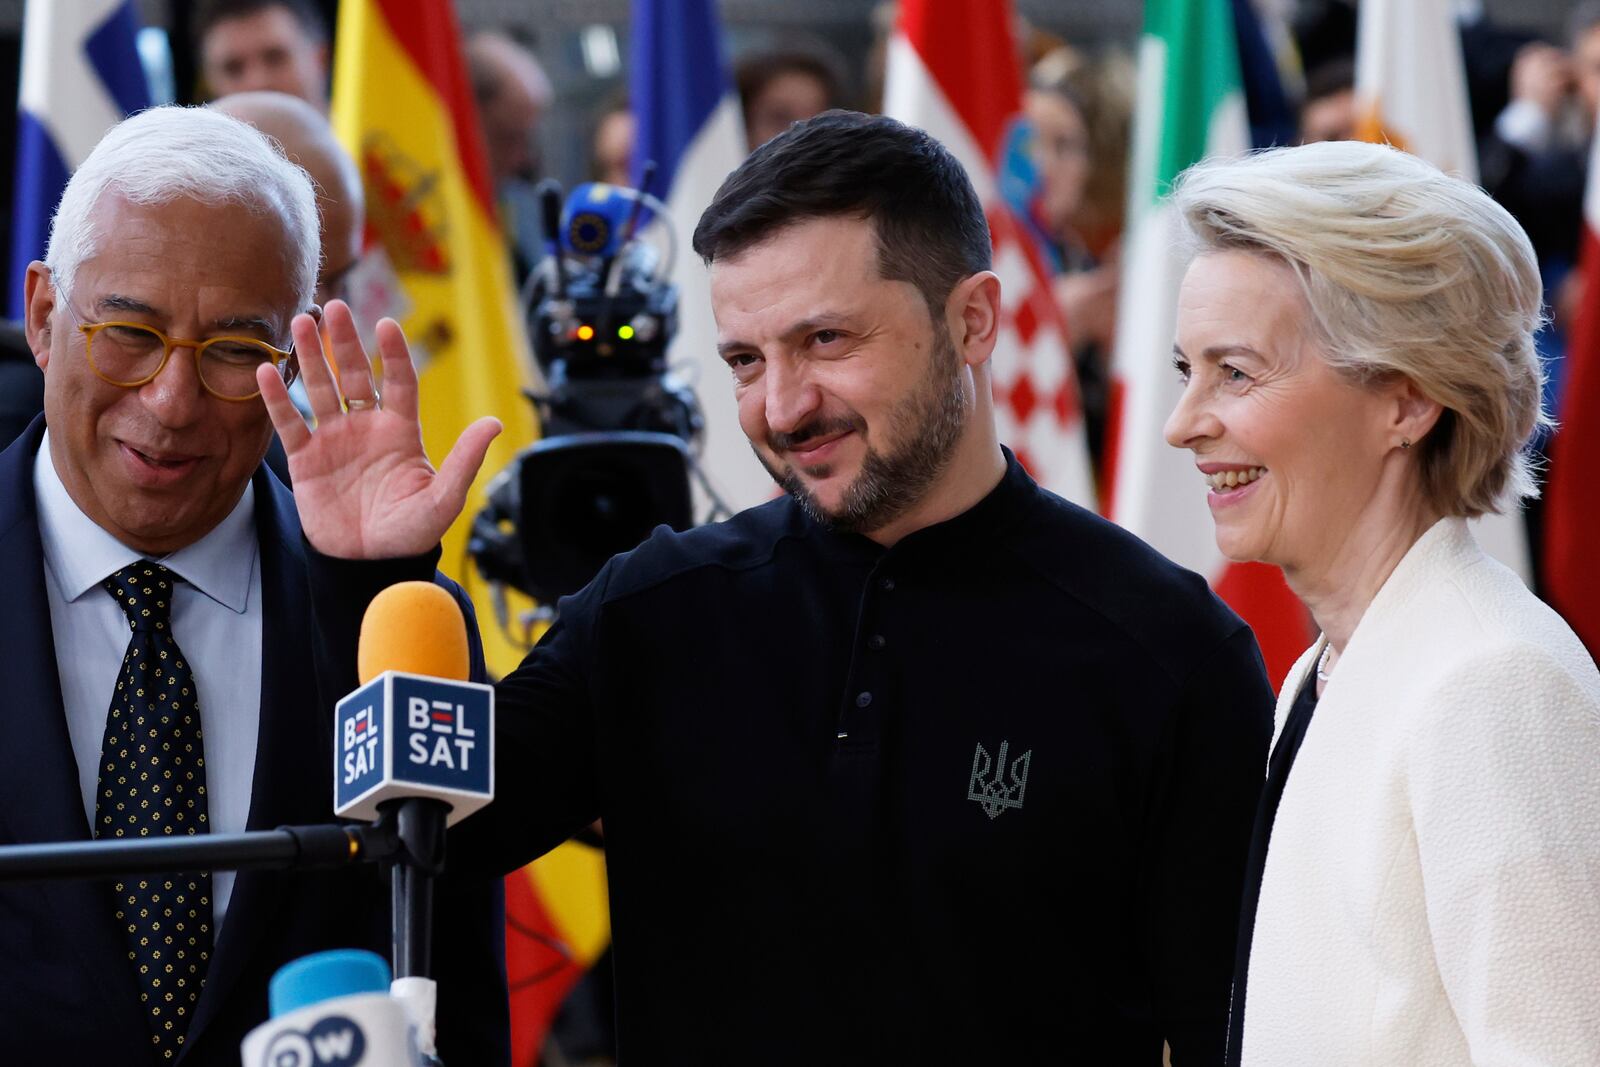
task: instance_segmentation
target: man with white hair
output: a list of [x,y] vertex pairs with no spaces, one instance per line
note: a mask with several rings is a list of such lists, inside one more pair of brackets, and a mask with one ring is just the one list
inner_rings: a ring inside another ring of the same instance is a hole
[[[332,700],[304,665],[315,659],[303,543],[293,497],[261,464],[272,432],[253,374],[264,363],[291,379],[290,318],[311,308],[320,257],[313,184],[256,129],[211,109],[155,108],[114,127],[72,177],[54,220],[46,261],[28,267],[25,337],[45,381],[45,412],[0,458],[0,587],[8,591],[0,638],[12,658],[0,768],[0,844],[251,830],[330,821]],[[266,982],[281,964],[310,952],[343,946],[387,947],[388,914],[378,873],[361,869],[321,873],[206,872],[0,887],[0,1003],[12,1062],[237,1064],[241,1037],[266,1017]],[[440,1050],[457,1063],[507,1063],[506,1002],[497,884],[440,884]]]

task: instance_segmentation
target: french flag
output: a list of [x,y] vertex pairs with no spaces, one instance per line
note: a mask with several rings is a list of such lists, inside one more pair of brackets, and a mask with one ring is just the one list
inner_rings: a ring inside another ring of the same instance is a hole
[[770,477],[754,457],[738,422],[731,375],[717,354],[715,321],[711,309],[708,272],[689,247],[694,229],[722,182],[748,154],[741,109],[724,61],[721,29],[714,0],[634,0],[630,96],[639,127],[633,165],[636,182],[646,160],[658,167],[649,191],[664,200],[678,250],[670,274],[679,291],[679,329],[668,356],[675,367],[691,366],[705,421],[701,466],[713,489],[735,511],[766,501],[777,491]]
[[110,127],[127,115],[150,105],[150,93],[135,45],[139,24],[133,0],[74,0],[70,3],[30,0],[25,13],[20,84],[8,315],[19,320],[23,314],[23,281],[28,263],[45,254],[50,221],[68,178]]

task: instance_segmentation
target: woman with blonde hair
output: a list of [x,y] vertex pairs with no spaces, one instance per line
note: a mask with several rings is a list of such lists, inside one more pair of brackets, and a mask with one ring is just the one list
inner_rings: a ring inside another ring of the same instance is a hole
[[1256,1065],[1600,1064],[1600,672],[1568,626],[1475,543],[1468,519],[1513,508],[1536,491],[1524,448],[1543,418],[1533,334],[1542,319],[1540,280],[1527,236],[1483,191],[1389,147],[1333,141],[1200,165],[1179,179],[1175,206],[1198,247],[1180,293],[1175,359],[1185,390],[1165,429],[1169,443],[1193,451],[1225,556],[1277,564],[1324,631],[1285,680],[1247,874],[1229,1039],[1229,1062]]

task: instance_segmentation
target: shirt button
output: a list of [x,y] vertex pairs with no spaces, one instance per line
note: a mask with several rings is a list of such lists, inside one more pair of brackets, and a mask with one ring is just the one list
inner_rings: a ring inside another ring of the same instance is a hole
[[895,582],[893,578],[887,577],[881,580],[880,587],[884,592],[892,592],[895,588]]
[[872,704],[873,697],[870,691],[864,691],[856,695],[855,702],[857,707],[865,709]]
[[874,634],[869,637],[868,642],[869,649],[874,650],[882,650],[886,645],[886,638],[880,634]]

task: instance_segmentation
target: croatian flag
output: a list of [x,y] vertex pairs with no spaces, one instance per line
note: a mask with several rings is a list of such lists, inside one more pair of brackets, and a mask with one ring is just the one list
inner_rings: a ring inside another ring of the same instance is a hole
[[747,153],[741,109],[727,72],[714,0],[634,0],[630,96],[639,127],[633,165],[636,182],[646,160],[658,166],[649,191],[663,200],[678,251],[670,274],[679,291],[679,329],[668,355],[673,366],[688,369],[706,419],[700,466],[713,489],[735,511],[766,501],[777,491],[771,478],[755,458],[738,422],[731,375],[716,352],[716,329],[711,307],[708,272],[690,248],[694,228],[723,181]]
[[44,257],[51,218],[69,176],[109,129],[127,115],[150,105],[149,91],[134,42],[139,26],[133,0],[74,0],[70,3],[30,0],[25,13],[20,84],[8,315],[20,319],[23,313],[23,281],[28,262]]
[[884,113],[933,135],[962,163],[987,213],[994,248],[993,266],[1001,281],[1003,320],[991,363],[995,416],[1000,437],[1041,485],[1084,507],[1095,508],[1095,493],[1078,388],[1064,321],[1054,300],[1044,262],[1032,240],[1001,197],[998,178],[1007,152],[1019,150],[1014,135],[1022,108],[1023,83],[1012,32],[1011,4],[986,0],[903,0],[888,52]]

